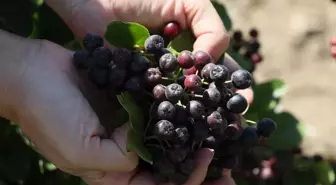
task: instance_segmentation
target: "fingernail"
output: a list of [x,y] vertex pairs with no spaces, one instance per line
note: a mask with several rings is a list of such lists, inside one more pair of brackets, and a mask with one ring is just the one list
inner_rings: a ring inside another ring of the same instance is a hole
[[206,149],[204,153],[205,153],[204,157],[204,161],[207,166],[210,164],[214,156],[214,150],[212,149]]

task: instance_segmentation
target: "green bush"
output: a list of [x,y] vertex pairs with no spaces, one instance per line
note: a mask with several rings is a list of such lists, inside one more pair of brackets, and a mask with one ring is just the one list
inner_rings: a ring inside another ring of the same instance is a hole
[[[265,146],[256,148],[253,150],[254,157],[246,156],[246,163],[244,163],[244,171],[234,171],[233,175],[238,185],[259,184],[268,184],[295,185],[302,184],[306,185],[319,183],[325,185],[330,185],[334,183],[335,177],[331,163],[323,160],[316,160],[300,155],[293,154],[293,148],[299,148],[304,136],[304,125],[289,112],[279,112],[277,109],[279,103],[287,88],[281,79],[274,79],[266,82],[254,84],[253,88],[255,95],[254,102],[245,116],[248,120],[259,120],[260,118],[267,117],[271,118],[278,123],[278,130],[266,141]],[[54,185],[84,185],[85,183],[80,179],[65,173],[59,170],[35,151],[33,146],[29,141],[21,132],[18,126],[5,119],[0,119],[0,185]],[[79,48],[79,46],[70,30],[56,13],[45,4],[37,0],[12,0],[0,2],[0,28],[25,37],[46,39],[71,49]],[[272,161],[276,158],[275,167],[273,168],[274,176],[269,179],[262,179],[253,174],[256,168],[263,166],[261,161],[266,160]],[[175,50],[191,49],[194,37],[190,36],[190,32],[185,32],[171,44]],[[226,11],[225,7],[215,2],[213,2],[228,31],[232,31],[232,23]],[[227,52],[230,55],[245,69],[250,70],[252,66],[250,61],[238,53],[229,48]],[[115,40],[114,44],[121,45],[127,47],[128,41],[122,40]],[[132,29],[121,25],[110,25],[115,28],[128,30]],[[141,31],[136,31],[131,33],[139,40],[141,37]],[[107,38],[116,33],[110,32],[106,36]]]

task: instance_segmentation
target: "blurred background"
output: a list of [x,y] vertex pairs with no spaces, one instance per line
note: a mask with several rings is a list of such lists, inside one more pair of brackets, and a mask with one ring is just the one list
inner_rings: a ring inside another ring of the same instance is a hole
[[259,38],[261,45],[260,51],[264,59],[257,67],[254,74],[257,82],[262,82],[270,79],[277,78],[284,80],[287,91],[283,97],[280,104],[282,109],[290,111],[293,114],[305,125],[306,137],[303,141],[302,145],[305,153],[309,154],[318,153],[322,153],[330,157],[336,157],[336,143],[333,138],[336,127],[336,123],[335,119],[336,111],[335,105],[336,101],[336,85],[334,81],[336,78],[336,60],[331,57],[330,52],[330,41],[333,36],[336,36],[336,4],[329,0],[283,0],[279,1],[269,0],[220,0],[219,2],[225,2],[227,10],[232,22],[232,30],[241,30],[246,36],[251,28],[256,28],[259,32]]

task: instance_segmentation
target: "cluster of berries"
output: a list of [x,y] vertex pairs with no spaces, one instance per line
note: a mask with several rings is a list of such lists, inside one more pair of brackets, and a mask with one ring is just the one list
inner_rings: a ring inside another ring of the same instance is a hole
[[336,37],[332,38],[331,42],[330,40],[331,48],[330,49],[331,55],[335,60],[336,58]]
[[258,31],[255,29],[250,29],[249,34],[250,38],[246,39],[245,39],[243,34],[242,31],[238,30],[234,31],[232,36],[231,47],[233,51],[239,53],[247,59],[252,62],[252,68],[250,72],[253,72],[255,69],[257,64],[261,62],[262,62],[263,58],[259,51],[260,49],[260,43],[258,39],[258,35],[259,35]]
[[256,127],[245,124],[242,115],[248,108],[248,103],[244,96],[234,92],[235,90],[249,88],[252,83],[251,73],[243,69],[235,71],[231,74],[226,66],[214,64],[212,57],[204,51],[191,52],[186,50],[181,52],[177,55],[170,51],[166,46],[165,40],[175,38],[179,33],[179,25],[170,22],[165,28],[162,35],[154,34],[147,38],[143,47],[137,48],[133,51],[121,48],[115,48],[111,50],[103,46],[103,39],[96,35],[89,34],[84,38],[83,43],[85,50],[75,52],[73,57],[75,66],[84,69],[88,69],[89,79],[99,88],[107,87],[117,93],[126,91],[142,96],[141,91],[146,96],[150,95],[150,99],[142,98],[149,101],[151,108],[148,112],[149,118],[143,139],[146,147],[153,156],[153,165],[148,165],[159,182],[173,182],[177,184],[184,184],[195,167],[195,151],[203,147],[215,149],[215,156],[208,171],[207,179],[219,179],[222,175],[222,169],[234,169],[242,152],[248,148],[258,144],[260,139],[267,138],[276,128],[276,124],[273,120],[265,118],[257,122]]

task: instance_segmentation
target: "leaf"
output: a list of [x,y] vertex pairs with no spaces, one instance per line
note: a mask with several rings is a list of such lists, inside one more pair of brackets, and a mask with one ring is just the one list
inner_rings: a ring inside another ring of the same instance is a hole
[[127,22],[129,23],[118,21],[114,21],[108,25],[107,29],[105,33],[105,39],[112,45],[116,47],[131,49],[134,49],[135,44],[136,45],[140,46],[144,46],[146,40],[150,35],[149,31],[143,26],[137,23]]
[[299,145],[302,141],[305,134],[304,131],[304,126],[291,114],[287,112],[283,112],[278,114],[273,112],[268,113],[264,116],[273,119],[277,124],[277,129],[268,139],[266,143],[274,149],[277,150],[286,149],[290,149],[295,147]]
[[227,31],[230,31],[232,28],[232,22],[230,18],[226,9],[225,5],[222,2],[221,4],[216,1],[213,0],[211,1],[218,14],[222,20],[223,24],[224,24]]
[[253,68],[251,67],[253,67],[251,62],[243,57],[243,56],[238,53],[233,51],[229,48],[227,51],[227,55],[228,53],[241,67],[242,68],[249,71]]
[[180,52],[184,50],[187,50],[192,51],[193,49],[193,45],[196,39],[194,35],[191,30],[185,30],[181,32],[175,39],[171,41],[171,48],[175,50],[176,51]]
[[318,182],[322,185],[332,185],[335,181],[335,173],[332,167],[329,162],[325,161],[320,161],[322,162],[317,162],[314,166],[314,171]]
[[128,113],[129,115],[129,119],[131,123],[132,129],[138,134],[143,135],[144,129],[145,129],[145,125],[146,123],[144,118],[145,118],[141,108],[135,103],[135,101],[130,93],[126,92],[124,92],[119,95],[117,95],[117,98],[119,102]]
[[293,171],[289,171],[288,176],[285,177],[284,180],[283,184],[288,185],[316,185],[316,181],[314,173],[312,170],[305,171],[301,171],[291,170]]
[[152,156],[145,146],[143,141],[143,137],[142,135],[135,132],[134,130],[130,129],[127,136],[127,150],[130,151],[137,153],[139,157],[140,157],[145,161],[151,164],[153,164],[153,161]]
[[121,108],[117,110],[115,114],[116,116],[116,117],[113,122],[113,127],[116,128],[121,126],[129,121],[129,117],[130,117],[128,112],[122,107]]

